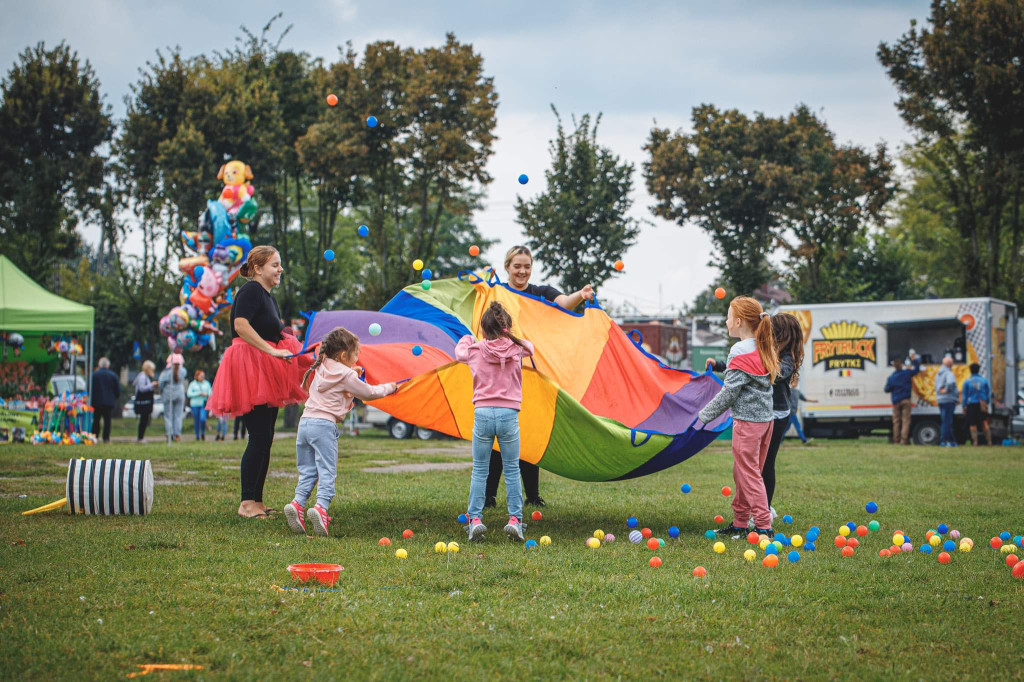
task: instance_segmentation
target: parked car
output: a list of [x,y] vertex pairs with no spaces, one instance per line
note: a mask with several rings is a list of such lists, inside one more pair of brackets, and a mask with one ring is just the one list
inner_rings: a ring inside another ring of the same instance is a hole
[[407,438],[414,434],[418,438],[422,440],[429,440],[438,435],[432,430],[410,424],[395,418],[383,411],[370,405],[365,405],[365,421],[373,426],[387,429],[392,437],[398,439]]
[[[122,410],[122,417],[126,419],[136,418],[137,416],[134,410],[134,399],[131,399],[126,402]],[[164,409],[163,403],[158,395],[154,401],[151,419],[156,419],[162,417]],[[191,414],[190,410],[186,403],[186,413]]]
[[73,376],[70,374],[62,374],[58,375],[53,375],[50,379],[48,386],[49,395],[55,396],[59,396],[65,393],[80,393],[88,390],[85,378],[81,376]]

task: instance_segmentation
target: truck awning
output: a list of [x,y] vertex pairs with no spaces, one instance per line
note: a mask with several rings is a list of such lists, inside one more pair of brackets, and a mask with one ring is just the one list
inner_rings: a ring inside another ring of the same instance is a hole
[[905,321],[885,322],[876,323],[888,330],[897,329],[904,329],[927,330],[947,328],[955,326],[961,328],[965,326],[963,322],[956,318],[936,318],[930,319]]

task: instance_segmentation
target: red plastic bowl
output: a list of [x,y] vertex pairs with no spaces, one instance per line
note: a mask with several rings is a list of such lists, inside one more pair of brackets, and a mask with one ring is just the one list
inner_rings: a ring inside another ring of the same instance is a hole
[[315,563],[305,563],[303,564],[294,564],[287,567],[293,579],[305,582],[314,579],[319,582],[328,586],[332,586],[338,581],[341,571],[344,570],[343,566],[337,564]]

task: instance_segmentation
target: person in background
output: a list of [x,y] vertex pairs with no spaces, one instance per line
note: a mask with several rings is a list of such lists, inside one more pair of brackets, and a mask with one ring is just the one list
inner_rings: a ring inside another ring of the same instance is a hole
[[921,363],[912,350],[908,356],[913,364],[912,369],[906,369],[903,360],[897,359],[892,362],[894,370],[887,380],[884,391],[890,394],[893,407],[892,434],[892,443],[906,446],[909,442],[912,402],[912,380],[920,371]]
[[109,358],[101,357],[97,363],[98,369],[94,372],[92,380],[92,403],[95,413],[93,428],[94,435],[100,437],[100,421],[103,420],[102,441],[109,444],[112,412],[120,395],[120,384],[117,375],[109,369],[110,365]]
[[989,381],[980,375],[980,365],[973,362],[970,366],[971,377],[964,383],[962,402],[973,445],[978,446],[978,430],[979,424],[983,429],[987,443],[992,446],[992,440],[988,417],[991,390]]
[[222,415],[217,418],[217,434],[215,440],[220,441],[226,440],[226,435],[228,431],[228,417]]
[[187,395],[193,417],[195,436],[196,440],[205,440],[206,420],[206,411],[205,407],[211,391],[211,385],[205,378],[205,372],[201,370],[196,370],[193,381],[188,386]]
[[141,371],[137,374],[133,382],[135,390],[134,403],[134,410],[139,419],[137,438],[137,443],[143,443],[146,430],[150,422],[155,398],[154,393],[157,384],[153,381],[155,370],[153,361],[145,360],[142,365]]
[[792,388],[790,394],[790,404],[791,410],[790,423],[795,429],[799,438],[803,444],[808,444],[814,438],[807,438],[804,433],[799,418],[799,401],[818,403],[818,400],[808,399],[799,388]]
[[234,440],[239,440],[239,431],[241,434],[241,438],[244,439],[247,437],[247,432],[244,417],[240,416],[234,418],[233,433],[234,431]]
[[953,427],[954,413],[959,397],[959,392],[955,376],[952,370],[953,360],[952,356],[945,356],[935,379],[935,393],[941,417],[941,426],[940,447],[957,447]]
[[165,433],[169,444],[180,440],[184,413],[185,393],[185,382],[187,378],[187,372],[184,366],[184,357],[179,353],[172,353],[167,359],[166,367],[160,375],[158,384],[164,407]]

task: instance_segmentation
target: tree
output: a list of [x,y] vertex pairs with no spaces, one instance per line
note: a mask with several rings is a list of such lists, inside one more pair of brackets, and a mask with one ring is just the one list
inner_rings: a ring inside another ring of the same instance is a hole
[[607,147],[600,146],[597,141],[600,114],[592,124],[589,114],[573,120],[574,130],[568,134],[556,109],[552,106],[557,122],[556,137],[548,144],[553,165],[545,172],[546,190],[531,201],[516,198],[517,223],[524,227],[528,245],[537,257],[557,278],[566,291],[576,291],[588,284],[598,286],[615,274],[612,264],[637,240],[641,222],[630,217],[633,165],[623,161]]
[[81,63],[76,52],[63,43],[49,50],[41,43],[26,49],[0,86],[0,250],[39,283],[48,284],[60,262],[74,258],[81,243],[77,227],[95,208],[103,185],[106,160],[101,152],[113,133],[110,112],[103,102],[98,81],[89,62]]
[[1024,38],[1024,0],[933,0],[928,28],[918,28],[916,23],[894,44],[881,43],[877,56],[900,92],[896,108],[918,135],[917,151],[927,157],[929,172],[949,209],[941,215],[957,230],[958,238],[952,254],[963,253],[964,261],[960,294],[998,296],[1024,303],[1021,208],[1024,179]]

